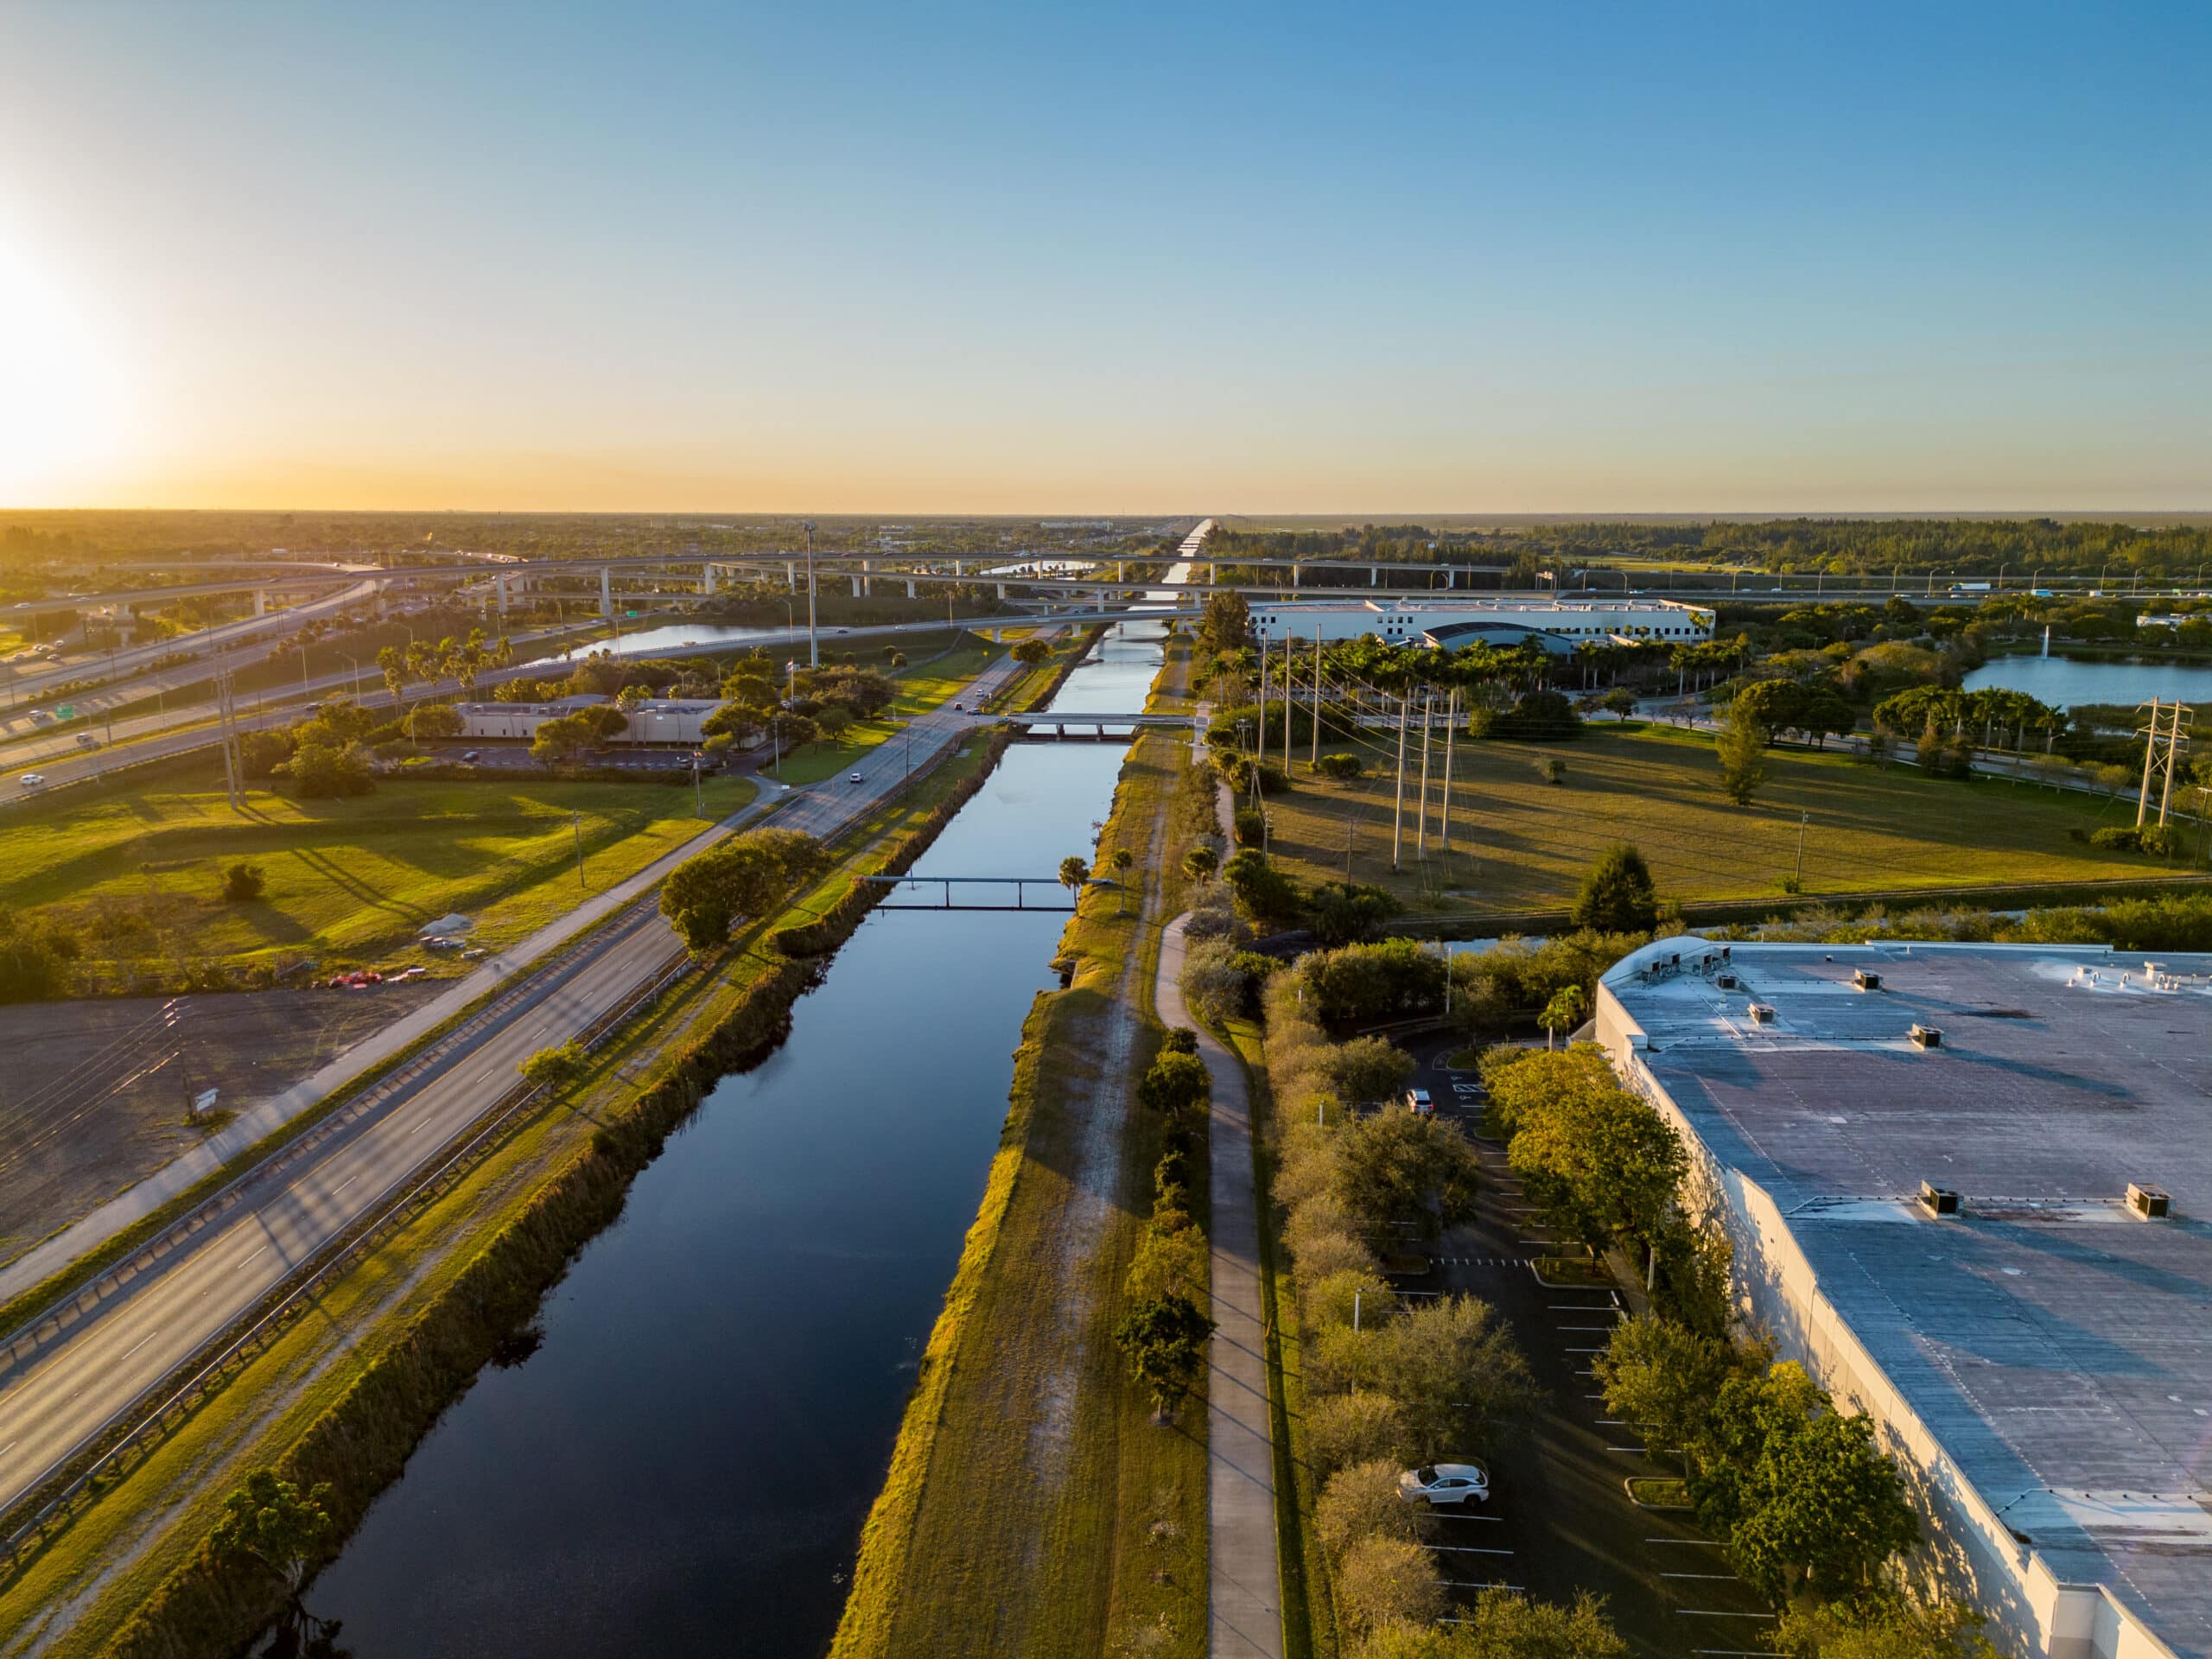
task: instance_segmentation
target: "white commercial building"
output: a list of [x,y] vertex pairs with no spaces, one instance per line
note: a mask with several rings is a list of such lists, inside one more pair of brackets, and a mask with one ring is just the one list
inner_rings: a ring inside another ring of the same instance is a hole
[[1679,936],[1639,949],[1603,977],[1595,1032],[1618,1074],[1676,1128],[1690,1154],[1696,1219],[1727,1235],[1738,1313],[1851,1410],[1872,1416],[1924,1522],[1913,1571],[1986,1616],[2001,1649],[2059,1659],[2212,1659],[2212,956],[2148,961],[2098,948],[1992,944],[1720,945]]
[[[610,698],[584,693],[550,702],[472,702],[454,705],[462,721],[462,735],[468,738],[531,740],[544,721],[610,703]],[[626,727],[607,741],[615,745],[698,744],[702,739],[702,725],[721,704],[712,699],[656,699],[642,701],[626,709]]]
[[1532,598],[1378,601],[1320,600],[1252,602],[1253,628],[1262,639],[1335,642],[1373,635],[1389,644],[1457,646],[1474,642],[1510,645],[1530,637],[1555,654],[1567,655],[1582,644],[1662,642],[1692,645],[1711,639],[1714,612],[1671,601],[1640,599],[1631,595],[1614,600],[1558,600]]

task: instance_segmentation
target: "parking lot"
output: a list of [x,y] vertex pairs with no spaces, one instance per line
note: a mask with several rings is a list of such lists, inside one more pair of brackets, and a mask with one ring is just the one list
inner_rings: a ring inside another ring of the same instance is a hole
[[1416,1080],[1474,1140],[1487,1172],[1474,1223],[1448,1232],[1438,1244],[1438,1269],[1419,1287],[1429,1292],[1465,1292],[1491,1303],[1511,1325],[1546,1399],[1536,1417],[1492,1458],[1493,1497],[1468,1517],[1443,1519],[1435,1545],[1443,1575],[1463,1602],[1485,1586],[1503,1585],[1542,1599],[1569,1603],[1581,1589],[1605,1597],[1609,1618],[1637,1656],[1771,1656],[1761,1638],[1773,1624],[1770,1611],[1731,1571],[1722,1549],[1681,1511],[1643,1509],[1630,1500],[1624,1482],[1631,1476],[1681,1474],[1677,1458],[1652,1459],[1638,1426],[1610,1419],[1591,1371],[1624,1306],[1614,1290],[1548,1287],[1535,1276],[1535,1260],[1560,1248],[1528,1204],[1498,1143],[1479,1138],[1479,1079],[1442,1065],[1453,1044],[1442,1039],[1407,1044],[1421,1063]]

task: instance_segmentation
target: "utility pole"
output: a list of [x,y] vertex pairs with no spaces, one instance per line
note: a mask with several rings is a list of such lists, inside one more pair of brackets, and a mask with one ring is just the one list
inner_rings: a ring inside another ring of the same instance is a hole
[[1440,841],[1440,856],[1447,859],[1449,851],[1451,793],[1452,782],[1453,741],[1456,731],[1459,688],[1453,687],[1448,697],[1446,736],[1442,794],[1441,829]]
[[1406,725],[1408,699],[1402,695],[1397,749],[1395,795],[1393,817],[1392,871],[1398,874],[1401,862],[1402,810],[1404,795],[1407,729]]
[[1425,688],[1423,705],[1423,733],[1421,753],[1419,797],[1419,819],[1417,828],[1417,859],[1425,861],[1426,854],[1431,727],[1432,723],[1433,693]]
[[574,836],[577,872],[580,888],[586,886],[583,866],[583,851],[581,840],[581,813],[572,811],[572,830]]
[[810,667],[819,667],[814,542],[815,523],[809,521],[804,524],[806,537],[807,590],[809,607]]
[[1313,685],[1313,694],[1310,734],[1309,771],[1318,772],[1318,749],[1322,690],[1322,645],[1320,626],[1317,622],[1315,632]]
[[2139,794],[2139,810],[2136,825],[2139,829],[2143,825],[2146,816],[2151,779],[2156,759],[2159,731],[2160,702],[2155,696],[2150,704],[2150,719],[2145,729],[2146,741],[2145,757],[2142,780]]
[[2158,823],[2163,829],[2167,823],[2174,778],[2180,753],[2188,741],[2183,730],[2183,717],[2189,711],[2177,702],[2172,707],[2165,764],[2165,773]]
[[1264,633],[1261,635],[1259,707],[1259,723],[1255,766],[1264,764],[1267,730],[1266,705],[1268,691],[1268,656],[1267,638]]
[[1292,715],[1294,694],[1292,637],[1287,625],[1282,677],[1285,702],[1283,736],[1283,764],[1287,776],[1291,770],[1293,748]]
[[1806,832],[1809,817],[1808,811],[1801,810],[1800,835],[1797,848],[1796,865],[1793,879],[1793,888],[1802,889],[1802,880]]

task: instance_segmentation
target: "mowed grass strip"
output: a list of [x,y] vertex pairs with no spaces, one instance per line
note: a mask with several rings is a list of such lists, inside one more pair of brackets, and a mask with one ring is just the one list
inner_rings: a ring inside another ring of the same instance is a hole
[[[1750,807],[1737,807],[1719,790],[1719,767],[1710,738],[1662,728],[1598,721],[1578,742],[1548,745],[1459,739],[1453,745],[1450,855],[1440,852],[1444,758],[1440,731],[1430,753],[1427,857],[1418,855],[1419,743],[1410,734],[1399,872],[1390,871],[1395,748],[1324,734],[1322,753],[1358,753],[1369,772],[1348,785],[1316,781],[1305,770],[1307,747],[1297,747],[1294,789],[1268,799],[1273,856],[1289,873],[1308,881],[1344,880],[1349,855],[1352,880],[1388,887],[1413,911],[1515,912],[1566,905],[1599,850],[1616,841],[1634,842],[1648,858],[1663,896],[1690,902],[1779,895],[1795,871],[1802,817],[1804,893],[1835,893],[2010,882],[2069,881],[2157,874],[2160,861],[2075,843],[2068,833],[2133,818],[2101,798],[1990,779],[1966,782],[1926,778],[1910,766],[1878,767],[1836,753],[1770,750],[1767,781]],[[1548,759],[1564,764],[1563,781],[1554,785],[1539,770]]]
[[[1162,902],[1154,851],[1182,760],[1174,740],[1149,734],[1133,748],[1102,847],[1129,846],[1153,890],[1144,915],[1116,916],[1111,897],[1094,895],[1062,942],[1081,962],[1071,989],[1039,995],[1025,1027],[1000,1150],[906,1416],[885,1486],[872,1511],[833,1655],[844,1659],[931,1652],[1069,1656],[1130,1650],[1197,1659],[1206,1643],[1205,1401],[1193,1395],[1172,1425],[1158,1425],[1110,1335],[1122,1311],[1121,1284],[1144,1225],[1162,1128],[1134,1107],[1133,1088],[1160,1039],[1150,1005]],[[1134,1034],[1127,1053],[1113,1052],[1112,1031],[1125,1020]]]
[[[58,798],[51,810],[0,821],[0,890],[12,906],[51,909],[80,926],[92,962],[196,958],[248,963],[291,952],[371,960],[407,945],[422,924],[454,910],[477,919],[476,942],[495,947],[518,938],[678,847],[753,798],[754,785],[746,779],[709,779],[700,817],[690,786],[524,780],[385,781],[370,794],[339,800],[303,801],[264,788],[250,791],[242,813],[231,810],[215,778],[197,770],[151,785]],[[225,868],[241,860],[258,866],[267,883],[259,900],[232,904],[220,897]]]

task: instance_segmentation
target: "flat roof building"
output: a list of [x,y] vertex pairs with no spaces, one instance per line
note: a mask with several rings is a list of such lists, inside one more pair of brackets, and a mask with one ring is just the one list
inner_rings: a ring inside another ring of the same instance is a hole
[[1971,944],[1720,945],[1686,937],[1661,940],[1628,957],[1600,982],[1595,1029],[1618,1072],[1684,1134],[1706,1221],[1728,1233],[1739,1312],[1832,1392],[1841,1408],[1871,1414],[1922,1507],[1928,1541],[1916,1565],[1989,1618],[2002,1646],[2063,1659],[2212,1658],[2212,957],[2145,957],[2086,948]]
[[[550,702],[466,702],[454,705],[462,721],[462,736],[474,739],[531,739],[544,721],[612,702],[612,698],[580,693]],[[607,741],[615,745],[696,744],[702,740],[702,724],[722,704],[713,699],[647,699],[625,710],[627,724]]]
[[1263,639],[1336,642],[1373,634],[1386,643],[1455,647],[1476,641],[1511,645],[1531,636],[1555,655],[1567,655],[1583,643],[1701,643],[1711,639],[1714,612],[1675,601],[1626,596],[1614,601],[1517,598],[1397,601],[1295,600],[1255,601],[1251,607],[1252,626]]

